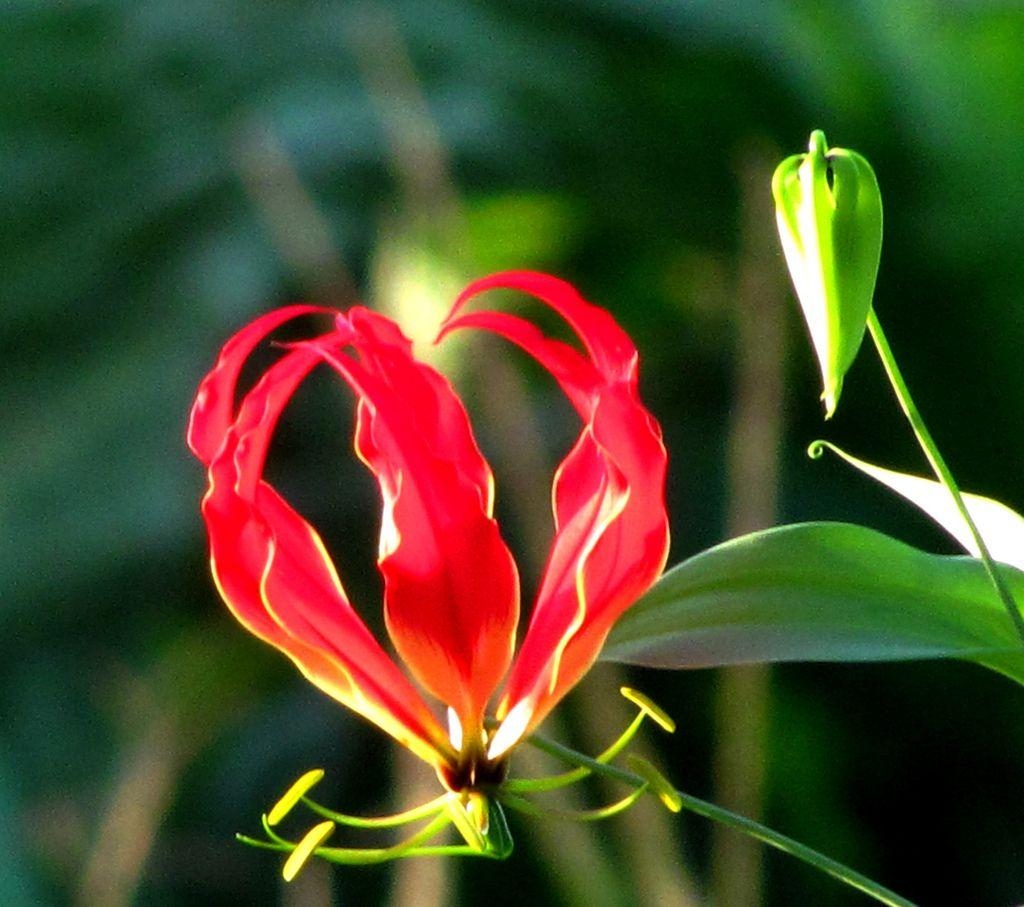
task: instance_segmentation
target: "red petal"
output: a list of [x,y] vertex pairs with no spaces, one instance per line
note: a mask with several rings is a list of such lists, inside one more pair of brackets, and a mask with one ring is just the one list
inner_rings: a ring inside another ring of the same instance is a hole
[[257,346],[274,330],[289,320],[302,315],[328,311],[319,307],[307,305],[294,305],[275,310],[260,317],[238,332],[224,345],[214,367],[201,382],[190,415],[187,436],[188,446],[204,464],[209,465],[226,436],[233,419],[235,390],[244,362]]
[[404,662],[428,690],[456,710],[466,734],[479,728],[486,705],[510,663],[518,614],[518,579],[515,565],[491,515],[494,479],[473,438],[466,413],[448,382],[432,369],[412,358],[411,344],[388,319],[363,309],[354,309],[338,323],[339,335],[358,352],[358,361],[335,346],[317,342],[317,348],[360,397],[356,450],[378,479],[384,503],[379,565],[385,580],[385,614],[389,633]]
[[[549,305],[565,319],[583,343],[593,365],[609,382],[621,380],[635,387],[637,362],[637,351],[629,337],[607,311],[589,303],[566,281],[542,273],[523,271],[508,271],[494,274],[471,283],[459,296],[442,329],[442,335],[457,326],[458,312],[472,297],[491,289],[513,289],[532,295]],[[542,347],[565,346],[554,341],[538,344],[537,357],[546,354]]]
[[[668,528],[664,500],[666,455],[657,423],[640,402],[637,392],[637,353],[630,339],[606,312],[586,302],[568,283],[541,274],[511,272],[492,276],[469,286],[457,301],[441,333],[472,325],[501,334],[531,354],[554,375],[585,423],[579,439],[556,473],[553,492],[556,534],[523,645],[515,661],[499,709],[500,717],[516,711],[512,729],[502,741],[501,750],[532,729],[592,665],[614,620],[646,590],[663,569],[668,547]],[[493,312],[458,313],[474,295],[491,288],[512,288],[537,296],[563,316],[583,342],[587,355],[544,335],[522,318]]]
[[[413,686],[382,649],[349,604],[321,542],[314,530],[261,478],[267,448],[279,415],[300,382],[321,359],[315,351],[301,348],[287,354],[269,370],[243,400],[234,423],[228,427],[209,468],[210,487],[202,505],[210,540],[212,569],[222,595],[237,618],[256,635],[285,652],[312,682],[341,702],[379,725],[423,758],[436,765],[449,759],[450,748],[442,728]],[[223,419],[226,405],[215,401],[230,400],[242,361],[253,348],[253,337],[263,336],[283,319],[264,318],[232,339],[204,387],[216,388],[211,407],[197,403],[193,419],[197,451],[208,452],[216,441],[211,428]]]

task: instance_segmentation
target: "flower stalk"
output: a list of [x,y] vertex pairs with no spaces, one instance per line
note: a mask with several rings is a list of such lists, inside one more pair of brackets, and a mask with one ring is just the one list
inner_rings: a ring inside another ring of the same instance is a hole
[[915,404],[873,307],[867,316],[867,327],[899,405],[909,424],[921,449],[939,482],[944,486],[953,501],[960,516],[970,533],[986,571],[1020,639],[1024,642],[1024,622],[1018,604],[990,553],[987,545],[965,503],[958,485]]

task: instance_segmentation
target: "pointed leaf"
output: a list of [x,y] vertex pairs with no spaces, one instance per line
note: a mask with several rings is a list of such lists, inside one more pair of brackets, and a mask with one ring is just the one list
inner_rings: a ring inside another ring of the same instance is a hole
[[[865,527],[837,523],[808,523],[780,527],[740,537],[690,558],[666,573],[614,628],[602,655],[603,660],[666,668],[711,667],[737,663],[795,661],[835,661],[848,662],[944,658],[969,659],[1024,683],[1024,650],[979,560],[927,554]],[[1008,566],[1002,570],[1015,595],[1024,597],[1024,573]]]
[[[936,480],[886,469],[856,458],[830,442],[816,441],[809,449],[809,454],[816,459],[827,448],[857,469],[900,495],[922,510],[944,529],[967,551],[975,557],[981,557],[967,522],[962,517],[948,491]],[[1024,517],[999,501],[965,492],[962,496],[965,505],[993,559],[1024,570]]]

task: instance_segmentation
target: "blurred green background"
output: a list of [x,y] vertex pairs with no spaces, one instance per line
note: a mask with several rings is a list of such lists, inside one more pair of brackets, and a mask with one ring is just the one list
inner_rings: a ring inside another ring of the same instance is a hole
[[[375,812],[432,777],[396,759],[392,744],[304,684],[284,658],[242,632],[221,605],[209,579],[198,507],[204,476],[183,445],[185,420],[197,382],[228,335],[259,312],[302,297],[344,305],[359,297],[415,326],[431,319],[466,279],[499,268],[552,270],[613,311],[641,348],[644,397],[663,424],[671,456],[672,561],[771,520],[855,519],[937,552],[953,550],[926,522],[834,461],[809,462],[804,447],[822,433],[860,455],[900,469],[924,468],[867,348],[850,376],[837,419],[822,427],[816,373],[775,240],[767,181],[777,158],[802,150],[812,127],[865,154],[877,169],[886,207],[886,235],[876,305],[920,406],[964,487],[1023,507],[1024,340],[1024,9],[1019,2],[648,0],[317,2],[310,0],[10,0],[0,5],[0,406],[0,902],[5,905],[456,904],[863,904],[863,897],[781,855],[734,857],[695,816],[664,821],[652,803],[596,829],[512,820],[518,850],[510,862],[311,870],[290,888],[279,881],[279,858],[234,843],[300,772],[319,764],[329,771],[320,793],[336,808]],[[782,666],[745,689],[709,672],[630,675],[680,720],[674,739],[657,742],[659,764],[685,791],[730,802],[729,777],[755,781],[752,802],[769,823],[925,904],[1009,905],[1024,900],[1024,697],[1008,682],[966,665]],[[531,583],[543,554],[549,476],[576,428],[551,384],[513,353],[473,340],[441,362],[463,387],[498,476],[501,516]],[[287,494],[329,538],[352,598],[372,615],[380,592],[372,566],[379,508],[370,478],[350,454],[351,403],[328,381],[312,381],[283,425],[272,468]],[[600,666],[570,699],[550,731],[594,753],[619,724],[614,670]],[[731,740],[745,740],[731,777],[723,766]]]

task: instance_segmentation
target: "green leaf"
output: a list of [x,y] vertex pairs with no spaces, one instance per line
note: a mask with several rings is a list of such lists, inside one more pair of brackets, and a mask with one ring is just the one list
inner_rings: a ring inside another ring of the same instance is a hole
[[[886,469],[854,457],[830,442],[816,441],[809,447],[808,454],[817,459],[826,448],[866,475],[889,488],[922,510],[944,529],[967,551],[976,558],[981,556],[969,526],[960,513],[948,491],[940,482],[927,478]],[[993,559],[1024,570],[1024,517],[997,500],[963,492],[964,503]]]
[[[1024,683],[1024,651],[980,560],[927,554],[870,529],[843,523],[808,523],[785,526],[740,537],[690,558],[666,573],[614,626],[601,659],[661,668],[698,668],[750,662],[815,661],[847,662],[947,658],[972,660]],[[1024,572],[1006,566],[1001,570],[1015,595],[1024,598]]]
[[830,418],[836,408],[845,374],[852,364],[861,344],[871,306],[880,257],[882,237],[882,209],[880,192],[874,172],[865,158],[853,151],[827,147],[824,134],[818,129],[811,134],[808,153],[786,158],[776,169],[772,182],[778,229],[790,273],[822,372],[826,418]]

